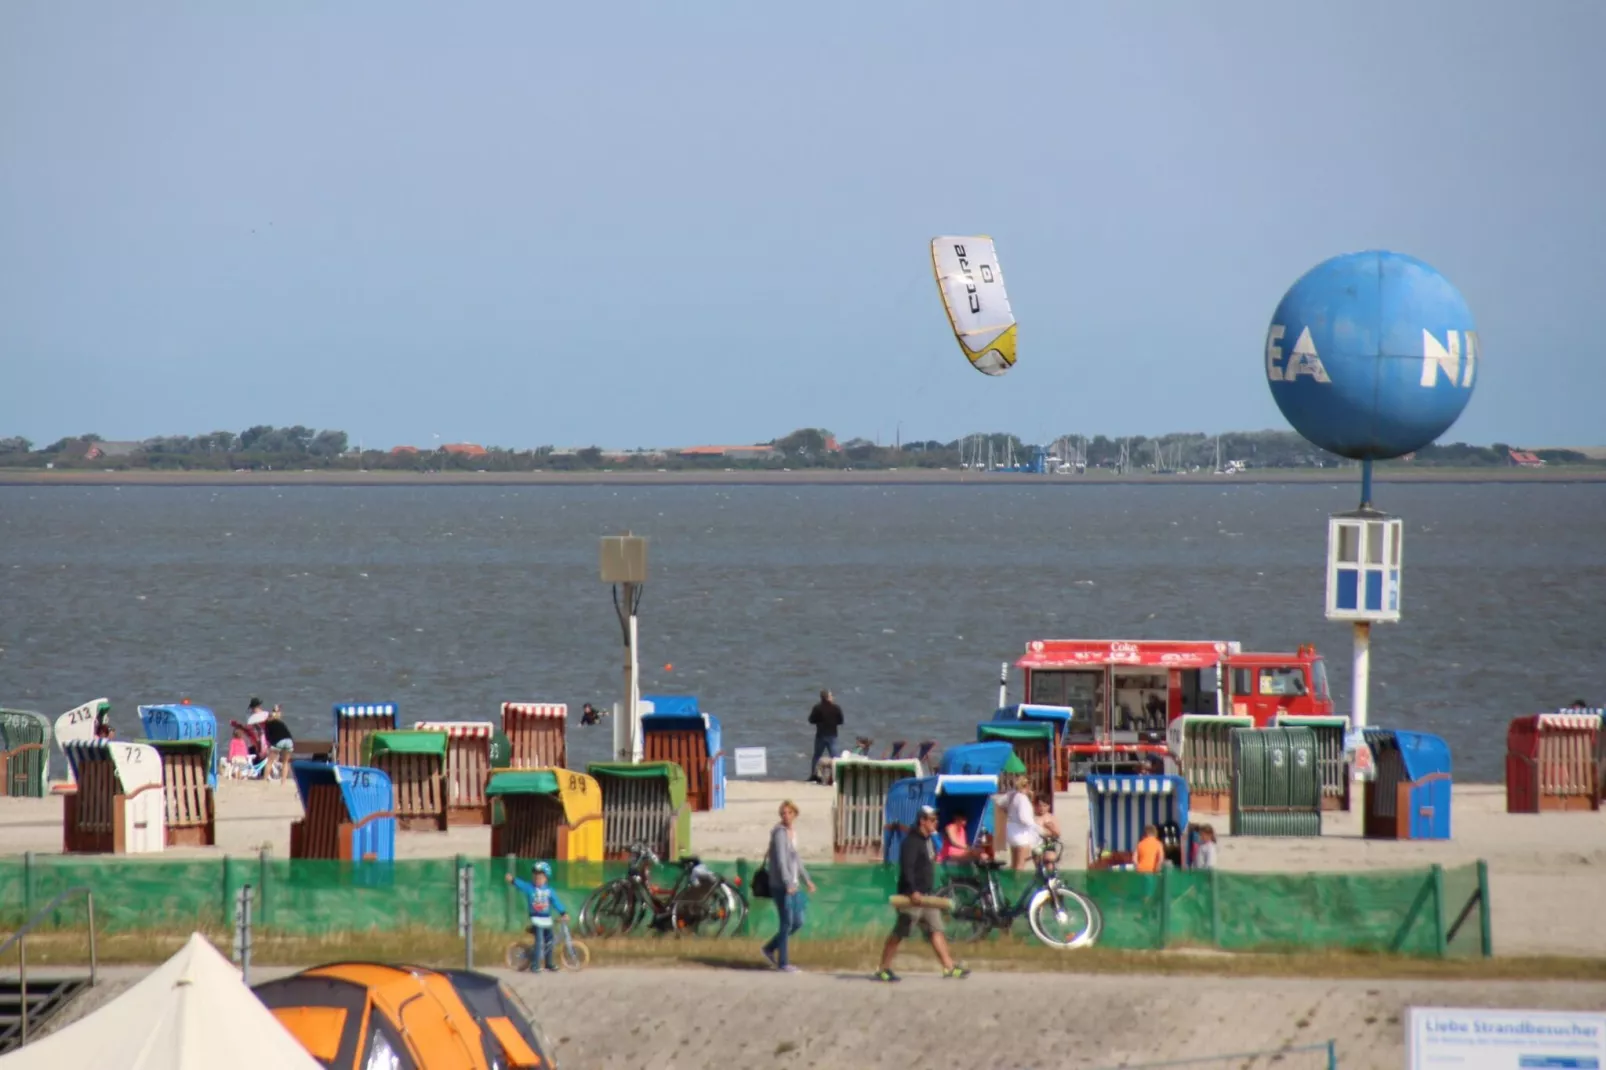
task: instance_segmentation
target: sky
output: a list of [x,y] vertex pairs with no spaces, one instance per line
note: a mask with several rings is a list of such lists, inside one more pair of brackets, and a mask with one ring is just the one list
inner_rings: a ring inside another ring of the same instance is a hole
[[[1264,344],[1271,311],[1296,277],[1333,254],[1382,247],[1426,259],[1461,289],[1478,321],[1481,377],[1463,417],[1442,440],[1543,445],[1606,444],[1606,357],[1594,317],[1606,298],[1605,5],[1596,0],[1347,0],[1343,3],[876,0],[775,4],[738,0],[321,4],[10,1],[0,6],[0,433],[45,442],[88,431],[115,440],[272,424],[342,429],[371,448],[442,441],[621,448],[763,441],[807,425],[890,443],[1004,429],[1027,437],[1286,428],[1265,379]],[[933,235],[992,234],[1020,327],[1020,363],[992,379],[969,367],[950,333],[929,265]]]

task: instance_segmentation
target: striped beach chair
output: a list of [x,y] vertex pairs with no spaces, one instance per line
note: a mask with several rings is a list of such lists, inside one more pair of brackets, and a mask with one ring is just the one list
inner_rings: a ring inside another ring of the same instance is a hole
[[566,734],[567,706],[562,703],[520,702],[504,702],[501,707],[502,727],[511,747],[511,769],[567,768]]
[[367,737],[376,732],[398,729],[399,708],[395,703],[380,702],[376,703],[342,703],[334,705],[335,746],[334,763],[350,767],[364,766],[364,747]]
[[486,789],[491,770],[491,741],[496,727],[490,722],[419,721],[414,728],[421,731],[444,733],[448,739],[444,769],[448,826],[490,824],[491,818]]
[[[1181,856],[1181,838],[1189,819],[1189,791],[1187,781],[1181,776],[1088,775],[1086,786],[1090,812],[1088,862],[1091,868],[1107,853],[1118,856],[1131,856],[1147,825],[1159,826],[1169,856]],[[1130,861],[1102,868],[1131,869]]]

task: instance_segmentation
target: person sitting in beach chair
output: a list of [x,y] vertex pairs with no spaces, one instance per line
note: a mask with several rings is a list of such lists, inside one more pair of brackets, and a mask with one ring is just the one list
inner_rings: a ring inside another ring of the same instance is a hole
[[1047,794],[1039,793],[1034,796],[1034,815],[1039,832],[1043,840],[1052,840],[1057,843],[1060,839],[1060,830],[1056,818],[1050,809],[1051,799]]
[[976,853],[968,844],[968,826],[964,814],[955,812],[943,827],[941,835],[942,843],[937,856],[937,863],[944,865],[955,865],[971,861],[976,858]]

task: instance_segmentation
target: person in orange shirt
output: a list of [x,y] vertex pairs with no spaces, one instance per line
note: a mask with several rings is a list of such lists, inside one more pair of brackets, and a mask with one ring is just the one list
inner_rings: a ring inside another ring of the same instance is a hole
[[1164,861],[1164,848],[1159,836],[1158,828],[1152,824],[1145,827],[1143,837],[1137,845],[1134,853],[1135,869],[1141,873],[1159,873]]

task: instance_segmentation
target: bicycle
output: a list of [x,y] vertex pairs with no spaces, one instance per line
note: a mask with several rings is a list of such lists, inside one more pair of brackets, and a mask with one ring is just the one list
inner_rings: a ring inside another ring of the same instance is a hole
[[980,941],[994,931],[1009,933],[1018,917],[1025,916],[1035,937],[1045,944],[1063,951],[1093,946],[1102,931],[1102,914],[1090,898],[1060,882],[1057,872],[1058,842],[1050,841],[1034,854],[1035,880],[1010,904],[1000,885],[998,873],[1006,864],[991,857],[990,851],[972,863],[980,875],[956,877],[936,894],[949,898],[953,904],[947,929],[950,939],[960,942]]
[[[562,969],[576,972],[584,968],[590,961],[589,948],[582,942],[573,940],[568,922],[561,917],[555,920],[552,936],[555,945],[554,958]],[[505,963],[509,969],[516,971],[538,970],[543,965],[535,960],[534,939],[515,941],[507,946],[504,955]]]
[[654,931],[716,937],[739,928],[749,908],[745,897],[735,885],[707,869],[696,856],[687,856],[671,864],[681,872],[667,889],[650,881],[651,868],[661,862],[654,852],[640,843],[631,846],[628,874],[594,890],[584,901],[576,918],[580,934],[601,939],[631,933],[647,922]]

